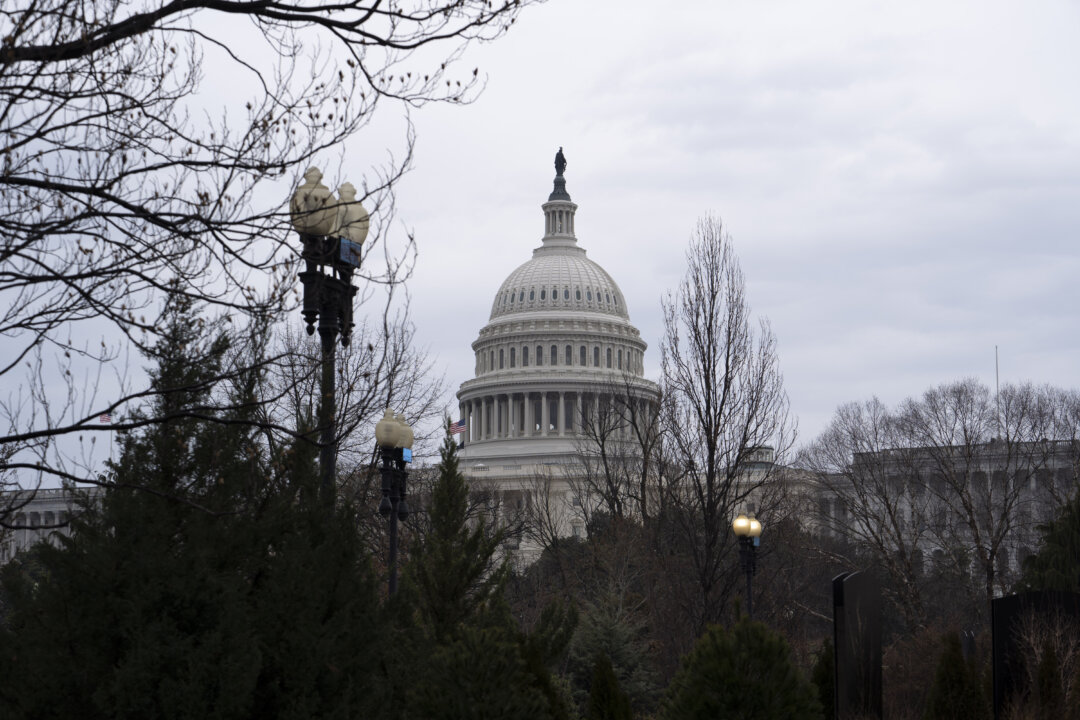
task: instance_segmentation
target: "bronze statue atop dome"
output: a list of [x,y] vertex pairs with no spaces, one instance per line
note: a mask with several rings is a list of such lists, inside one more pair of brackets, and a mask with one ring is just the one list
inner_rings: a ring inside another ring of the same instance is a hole
[[561,176],[564,172],[567,165],[566,159],[563,153],[563,148],[560,146],[555,158],[555,167],[558,175]]

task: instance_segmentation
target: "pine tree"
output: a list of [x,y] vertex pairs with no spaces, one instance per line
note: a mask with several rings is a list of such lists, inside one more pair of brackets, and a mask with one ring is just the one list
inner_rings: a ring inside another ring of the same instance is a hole
[[381,626],[373,576],[355,531],[356,520],[349,508],[327,508],[314,502],[315,468],[299,459],[311,456],[301,445],[291,448],[292,462],[270,456],[238,416],[210,415],[205,401],[212,392],[236,393],[233,413],[244,413],[244,395],[257,391],[258,378],[249,378],[228,389],[209,383],[232,353],[228,336],[199,317],[188,303],[177,302],[168,309],[165,337],[152,351],[153,415],[170,419],[124,437],[111,488],[73,524],[73,535],[59,547],[39,546],[35,552],[42,571],[36,578],[9,565],[0,584],[10,610],[0,632],[0,717],[157,718],[376,716],[383,703],[378,677]]
[[585,716],[587,720],[632,720],[630,701],[626,694],[622,691],[609,658],[602,654],[597,656],[594,662],[589,694]]
[[800,675],[792,660],[790,650],[782,636],[743,616],[731,629],[711,625],[684,659],[668,690],[660,716],[669,720],[710,720],[714,718],[753,718],[757,720],[821,720],[821,708],[815,688]]
[[811,680],[818,690],[818,696],[822,706],[824,719],[831,720],[835,717],[835,653],[833,643],[829,637],[822,642],[822,649],[817,655],[811,674]]
[[553,684],[549,668],[554,659],[563,653],[577,617],[554,606],[544,610],[539,627],[527,635],[516,626],[504,597],[509,570],[505,561],[497,559],[502,532],[471,521],[468,512],[468,487],[459,471],[454,439],[447,433],[441,452],[439,476],[430,496],[430,528],[427,535],[412,553],[403,584],[403,603],[412,605],[418,632],[412,635],[409,651],[398,658],[414,680],[409,686],[406,704],[411,716],[440,720],[482,720],[512,717],[567,718],[566,707]]
[[928,720],[953,720],[957,718],[968,718],[972,720],[987,717],[988,708],[978,670],[967,660],[963,657],[960,638],[956,632],[950,632],[943,638],[943,647],[933,684],[930,691],[924,716]]
[[597,657],[602,655],[608,659],[620,687],[629,698],[632,707],[640,712],[653,709],[658,691],[656,678],[648,664],[651,654],[644,623],[634,617],[615,594],[603,594],[597,602],[587,605],[581,615],[581,620],[570,645],[567,661],[567,671],[573,683],[574,692],[579,704],[584,705],[589,695]]
[[1017,590],[1055,590],[1080,592],[1080,493],[1062,507],[1054,520],[1047,524],[1039,526],[1042,537],[1039,552],[1025,559],[1022,576],[1017,585]]

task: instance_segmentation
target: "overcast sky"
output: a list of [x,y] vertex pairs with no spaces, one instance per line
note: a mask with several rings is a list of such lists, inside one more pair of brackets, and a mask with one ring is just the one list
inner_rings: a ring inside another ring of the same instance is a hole
[[421,256],[410,290],[416,327],[454,388],[473,375],[471,343],[487,321],[496,290],[509,272],[528,259],[543,234],[541,207],[552,187],[554,151],[566,148],[568,190],[578,205],[577,239],[621,285],[633,321],[648,344],[646,374],[657,377],[661,329],[659,299],[683,275],[685,246],[697,218],[709,212],[721,216],[741,259],[753,311],[769,319],[779,340],[783,373],[803,442],[818,434],[839,404],[877,395],[889,404],[951,379],[974,376],[993,387],[995,344],[1000,348],[1001,379],[1080,387],[1080,330],[1077,237],[1080,223],[1080,7],[1076,3],[656,2],[556,0],[524,12],[510,34],[493,44],[471,48],[463,61],[488,77],[485,93],[468,107],[428,107],[415,114],[418,138],[415,168],[399,190],[399,219],[415,231]]

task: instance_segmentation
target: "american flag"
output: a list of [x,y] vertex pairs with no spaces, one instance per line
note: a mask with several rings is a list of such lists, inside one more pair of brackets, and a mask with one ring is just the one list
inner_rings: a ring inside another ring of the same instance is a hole
[[464,433],[466,429],[466,419],[462,419],[455,422],[450,425],[450,432],[452,435],[456,435]]
[[110,413],[102,413],[99,417],[99,422],[102,424],[111,424],[112,420]]

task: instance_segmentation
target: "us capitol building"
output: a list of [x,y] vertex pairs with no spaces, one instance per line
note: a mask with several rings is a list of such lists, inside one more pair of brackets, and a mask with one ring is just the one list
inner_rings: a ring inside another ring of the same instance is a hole
[[[618,395],[633,397],[655,405],[660,398],[657,385],[643,377],[643,356],[647,346],[629,318],[625,298],[614,279],[580,247],[575,232],[576,206],[566,189],[565,160],[561,148],[556,157],[554,187],[543,206],[543,236],[530,259],[511,272],[496,292],[488,321],[472,345],[475,355],[475,377],[462,383],[457,394],[461,417],[466,423],[460,467],[474,487],[491,487],[525,501],[538,476],[552,479],[555,491],[571,496],[571,481],[581,467],[585,428],[613,407]],[[616,427],[612,433],[615,440],[631,440],[628,427]],[[580,522],[573,522],[572,531],[579,535],[583,528]]]
[[[589,450],[588,428],[599,427],[598,419],[611,418],[614,405],[628,396],[656,407],[660,396],[657,385],[643,377],[643,355],[647,346],[630,320],[623,293],[608,273],[588,257],[575,236],[576,205],[566,190],[565,161],[561,148],[556,157],[554,187],[543,206],[543,238],[530,259],[509,274],[495,295],[489,319],[472,346],[475,353],[475,377],[463,383],[457,395],[462,419],[466,421],[461,467],[474,489],[496,490],[504,501],[520,509],[535,495],[540,479],[556,511],[563,512],[562,532],[583,535],[585,522],[572,509],[589,500],[579,497],[576,482],[585,468],[581,456]],[[72,500],[64,490],[45,490],[30,498],[15,520],[30,526],[0,538],[0,563],[54,531],[71,510]],[[606,426],[610,441],[631,441],[628,427]],[[522,560],[538,548],[522,547]]]

